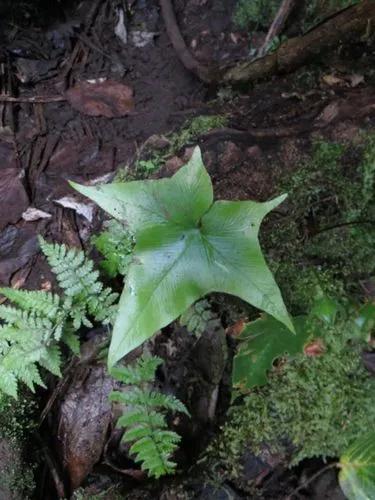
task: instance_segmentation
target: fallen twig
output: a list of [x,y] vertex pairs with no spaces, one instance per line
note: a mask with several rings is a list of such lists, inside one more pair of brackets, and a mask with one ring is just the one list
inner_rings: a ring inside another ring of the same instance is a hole
[[274,38],[280,35],[283,29],[287,19],[292,11],[296,3],[296,0],[283,0],[280,6],[273,22],[272,23],[266,36],[266,38],[261,48],[259,49],[258,56],[261,56],[265,54],[270,43]]

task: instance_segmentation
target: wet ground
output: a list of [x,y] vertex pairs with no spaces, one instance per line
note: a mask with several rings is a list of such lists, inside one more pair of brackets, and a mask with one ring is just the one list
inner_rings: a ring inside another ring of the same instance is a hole
[[[221,114],[227,116],[227,126],[204,134],[195,140],[201,145],[217,198],[265,200],[273,194],[275,184],[282,172],[297,168],[309,153],[312,140],[322,135],[339,141],[353,140],[359,129],[373,126],[375,97],[372,85],[373,46],[364,41],[334,53],[329,61],[322,59],[291,74],[258,85],[240,89],[205,84],[183,66],[169,40],[157,1],[140,0],[124,2],[87,1],[68,3],[50,11],[46,18],[35,18],[35,11],[11,9],[1,20],[0,81],[1,85],[0,174],[0,285],[38,289],[52,278],[38,250],[37,235],[83,248],[89,247],[90,236],[101,224],[103,214],[73,193],[67,181],[108,182],[120,168],[132,169],[136,160],[142,157],[144,141],[178,130],[186,120],[199,115]],[[228,405],[228,367],[223,359],[219,379],[205,373],[208,349],[204,341],[193,347],[177,327],[162,336],[156,349],[169,359],[163,381],[165,387],[172,383],[182,392],[180,385],[188,372],[191,380],[206,378],[208,387],[192,385],[197,422],[185,429],[185,446],[180,462],[189,465],[196,455],[202,433],[210,438]],[[238,31],[230,19],[235,1],[177,0],[174,6],[181,31],[189,48],[200,62],[222,64],[246,56],[248,49],[248,34]],[[94,365],[86,374],[75,373],[65,394],[64,405],[77,405],[97,423],[96,412],[101,414],[101,425],[92,430],[97,448],[90,448],[93,463],[103,463],[89,481],[98,485],[125,476],[131,486],[135,485],[130,463],[120,463],[113,458],[111,448],[117,444],[116,435],[110,432],[111,416],[106,402],[96,396],[110,383],[100,367]],[[64,407],[60,407],[60,423],[58,427],[46,420],[45,433],[52,429],[60,449],[67,474],[76,487],[85,477],[93,464],[75,464],[69,448],[81,431],[69,427],[69,419],[64,422]],[[217,492],[205,490],[199,482],[190,486],[192,498],[239,498],[233,484]],[[158,486],[131,498],[179,498],[176,484],[170,485]],[[190,154],[188,144],[174,154],[156,176],[171,175]],[[217,414],[211,417],[205,411],[213,392],[220,386]],[[51,495],[53,481],[49,478],[40,487],[45,499]],[[279,482],[275,491],[283,487],[284,471],[274,480]]]

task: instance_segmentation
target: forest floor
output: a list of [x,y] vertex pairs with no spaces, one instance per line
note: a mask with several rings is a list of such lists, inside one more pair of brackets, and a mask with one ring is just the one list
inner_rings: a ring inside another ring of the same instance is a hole
[[[342,163],[337,169],[337,177],[346,176],[349,185],[375,126],[375,43],[371,33],[364,33],[321,53],[294,71],[270,77],[255,84],[228,85],[221,82],[206,83],[184,67],[168,36],[158,2],[153,0],[93,1],[51,3],[45,14],[24,2],[16,3],[0,19],[1,109],[0,148],[0,285],[33,290],[53,286],[53,277],[39,250],[37,235],[42,235],[49,240],[84,249],[99,259],[89,240],[100,228],[105,215],[96,206],[74,193],[68,181],[93,184],[112,180],[170,176],[189,159],[193,146],[200,145],[205,165],[212,179],[216,199],[265,201],[278,194],[305,166],[316,160],[316,144],[335,144],[342,147]],[[27,445],[35,457],[36,487],[32,498],[51,499],[78,491],[73,498],[225,499],[246,498],[286,498],[325,463],[319,458],[308,459],[290,469],[284,461],[261,460],[249,452],[244,472],[238,480],[220,470],[221,465],[193,466],[225,422],[230,399],[230,372],[235,342],[228,333],[229,354],[217,378],[215,348],[207,341],[198,342],[177,323],[163,330],[155,342],[154,351],[167,361],[160,383],[163,390],[175,392],[191,406],[192,420],[178,426],[183,438],[179,476],[151,482],[137,475],[137,466],[119,453],[119,436],[104,402],[111,387],[102,365],[75,367],[54,402],[50,400],[57,383],[51,378],[47,390],[39,390],[33,414],[37,422],[45,405],[49,407],[38,433],[40,440]],[[223,65],[249,57],[249,48],[260,48],[268,30],[260,26],[251,33],[233,22],[236,0],[176,0],[173,4],[181,33],[193,57],[202,64]],[[266,223],[262,239],[268,258],[277,262],[282,252],[272,246],[286,241],[285,255],[299,246],[278,219],[295,210],[290,203]],[[209,301],[226,330],[241,319],[255,313],[240,302],[214,294]],[[332,469],[293,498],[342,499],[335,473]],[[371,269],[362,270],[345,283],[361,301],[373,300],[375,287]],[[298,212],[305,241],[320,231],[321,212]],[[300,34],[301,15],[297,13],[287,21],[286,34],[291,37]],[[335,203],[334,198],[325,201],[321,191],[318,195],[326,215]],[[0,449],[0,463],[14,460],[11,450]],[[219,392],[213,415],[209,409],[213,389]],[[317,256],[310,256],[308,264],[325,266]],[[335,212],[328,225],[343,223]],[[273,230],[283,231],[282,237],[268,238]],[[6,488],[1,499],[14,498]],[[293,297],[286,302],[293,309]],[[81,434],[86,438],[76,444]]]

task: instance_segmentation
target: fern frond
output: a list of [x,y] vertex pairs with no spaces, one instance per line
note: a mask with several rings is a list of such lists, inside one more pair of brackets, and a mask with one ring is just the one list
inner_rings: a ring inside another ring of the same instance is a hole
[[189,333],[199,338],[207,328],[208,323],[213,321],[218,320],[217,314],[213,311],[209,302],[205,299],[196,302],[183,313],[180,317],[179,321],[181,326],[185,326]]
[[[56,308],[57,300],[50,294],[46,302],[46,292],[32,294],[28,293],[25,300],[24,309],[0,305],[0,318],[6,323],[0,327],[0,375],[1,379],[0,386],[0,391],[17,398],[17,392],[18,380],[24,383],[34,392],[35,385],[44,386],[38,370],[37,364],[44,367],[54,374],[59,375],[61,361],[56,343],[56,339],[60,336],[64,325],[64,315],[62,309]],[[22,294],[8,294],[17,302],[21,300]],[[32,303],[40,298],[40,302],[33,308]],[[46,318],[43,313],[48,314]]]
[[20,380],[33,392],[35,392],[35,388],[34,385],[38,385],[44,387],[46,387],[42,380],[40,376],[39,370],[35,364],[29,364],[22,369],[17,371],[17,375]]
[[58,343],[62,340],[74,353],[79,354],[79,338],[75,332],[83,325],[89,327],[93,326],[91,320],[99,321],[105,324],[113,321],[116,313],[118,294],[103,286],[99,279],[99,273],[94,268],[93,262],[85,257],[83,252],[74,248],[70,249],[64,245],[50,244],[39,238],[40,246],[48,261],[64,294],[61,298],[57,295],[46,291],[29,291],[0,288],[0,292],[16,306],[0,305],[0,318],[4,323],[0,328],[0,390],[15,397],[17,396],[17,382],[22,381],[33,391],[35,385],[43,385],[38,368],[42,367],[57,376],[61,376],[61,352]]
[[131,386],[127,391],[113,391],[110,395],[110,400],[120,402],[132,408],[118,419],[117,425],[127,429],[122,438],[125,442],[133,443],[129,452],[135,456],[135,461],[141,463],[142,469],[148,471],[149,475],[157,478],[165,474],[173,473],[177,464],[170,460],[181,438],[175,432],[169,431],[164,413],[168,411],[178,411],[189,415],[185,405],[173,396],[150,390],[146,387],[154,378],[156,369],[162,362],[160,358],[142,356],[134,365],[113,368],[111,374],[118,380]]
[[21,309],[25,311],[31,311],[39,314],[51,319],[55,318],[60,305],[60,297],[56,294],[44,291],[34,291],[18,290],[10,288],[0,288],[0,294],[2,294]]
[[147,398],[148,403],[151,408],[162,408],[166,410],[171,411],[183,413],[189,416],[190,415],[185,405],[179,400],[176,397],[158,392],[151,391],[145,394],[146,399]]
[[6,369],[0,365],[0,390],[6,394],[12,397],[17,398],[17,377],[13,372]]
[[99,272],[93,269],[94,265],[90,259],[86,258],[83,251],[73,248],[69,249],[64,245],[50,244],[40,237],[39,240],[40,246],[57,279],[59,286],[63,289],[66,296],[72,299],[71,315],[76,329],[82,325],[93,327],[87,316],[90,315],[97,321],[108,322],[112,321],[114,317],[114,304],[118,297],[118,293],[113,293],[111,289],[105,288],[99,280]]
[[111,373],[113,377],[125,384],[133,385],[137,385],[143,382],[148,382],[153,380],[155,376],[155,372],[158,367],[162,364],[162,359],[153,355],[152,357],[141,357],[137,362],[136,366],[118,366],[112,369]]
[[155,428],[164,428],[166,424],[165,425],[165,420],[163,415],[155,411],[151,411],[147,414],[144,413],[144,410],[129,410],[123,415],[118,419],[117,423],[119,427],[127,427],[138,424],[148,424]]
[[80,352],[80,343],[79,338],[75,330],[72,328],[67,327],[63,331],[61,338],[61,340],[74,354],[78,356]]
[[55,344],[47,348],[45,354],[38,360],[39,364],[56,376],[61,377],[61,351],[58,345]]

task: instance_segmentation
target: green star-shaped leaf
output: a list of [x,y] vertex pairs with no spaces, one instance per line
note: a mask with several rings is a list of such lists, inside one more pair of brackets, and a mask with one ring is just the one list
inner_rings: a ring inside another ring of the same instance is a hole
[[109,366],[113,365],[120,359],[180,315],[193,303],[201,297],[211,292],[222,292],[235,295],[270,314],[293,330],[292,324],[285,307],[278,287],[264,260],[258,240],[259,226],[264,216],[285,199],[285,195],[265,203],[249,201],[218,201],[213,204],[213,190],[211,181],[202,161],[200,150],[196,148],[190,161],[172,177],[158,180],[137,181],[89,187],[72,184],[78,191],[90,198],[115,218],[124,222],[135,235],[136,243],[133,262],[130,266],[120,301],[118,315],[115,322],[109,354]]

